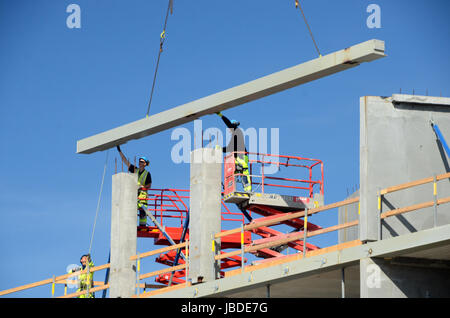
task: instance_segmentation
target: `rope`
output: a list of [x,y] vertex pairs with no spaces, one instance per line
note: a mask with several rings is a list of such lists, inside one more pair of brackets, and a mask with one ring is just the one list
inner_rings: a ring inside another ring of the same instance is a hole
[[316,49],[320,57],[322,56],[317,45],[314,37],[310,27],[306,19],[306,17],[299,2],[299,0],[295,0],[295,6],[299,8],[301,12],[306,25],[308,29],[313,42]]
[[163,30],[160,36],[160,47],[157,60],[152,86],[150,97],[147,110],[146,116],[147,118],[149,113],[155,86],[157,74],[158,71],[161,54],[163,51],[163,46],[165,39],[165,32],[167,24],[169,12],[169,10],[172,15],[173,11],[173,0],[169,0],[169,2],[166,14]]
[[96,214],[95,216],[93,228],[91,237],[90,242],[89,249],[89,253],[87,254],[91,254],[92,245],[95,231],[96,225],[100,204],[102,193],[106,171],[107,163],[108,161],[109,149],[106,154],[106,158],[104,168],[101,184],[99,196],[97,204]]

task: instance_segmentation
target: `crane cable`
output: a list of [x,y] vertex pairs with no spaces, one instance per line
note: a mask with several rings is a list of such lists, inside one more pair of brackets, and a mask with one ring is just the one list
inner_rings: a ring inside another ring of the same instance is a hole
[[146,115],[147,118],[149,113],[155,86],[157,74],[158,71],[161,54],[163,51],[163,46],[165,39],[165,32],[167,25],[168,18],[169,12],[169,10],[172,15],[173,13],[173,0],[169,0],[169,2],[166,14],[165,19],[163,30],[160,35],[160,46],[157,61],[154,75],[153,80],[151,92]]
[[90,255],[91,253],[92,245],[95,231],[98,214],[101,200],[102,193],[104,182],[106,172],[107,162],[108,162],[109,150],[108,150],[106,154],[106,156],[103,174],[101,183],[99,196],[97,204],[96,214],[95,216],[93,228],[91,237],[90,241],[89,250],[88,254]]
[[323,57],[322,56],[320,52],[314,37],[310,27],[306,19],[306,17],[301,6],[299,2],[299,0],[295,0],[295,7],[300,9],[301,12],[306,25],[308,29],[313,42],[316,49],[319,55],[319,57]]

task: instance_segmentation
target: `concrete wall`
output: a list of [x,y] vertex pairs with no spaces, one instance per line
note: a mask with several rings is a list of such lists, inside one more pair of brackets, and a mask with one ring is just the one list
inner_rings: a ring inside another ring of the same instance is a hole
[[[360,98],[360,194],[361,198],[360,223],[360,240],[379,240],[379,218],[377,193],[380,189],[448,172],[449,168],[449,160],[436,140],[436,136],[430,123],[431,118],[437,124],[448,143],[450,139],[450,98],[403,95],[394,95],[390,97],[365,96]],[[382,224],[382,238],[396,236],[429,228],[434,226],[433,207],[385,219]],[[429,184],[389,194],[384,197],[382,207],[383,211],[433,200],[433,185]],[[437,217],[437,225],[450,224],[449,205],[438,206]],[[450,183],[448,179],[438,182],[438,198],[450,196]]]
[[[338,208],[338,212],[339,224],[350,222],[359,219],[358,208],[358,203],[355,203]],[[338,240],[339,244],[350,241],[359,239],[359,225],[351,227],[349,227],[338,231]],[[359,196],[359,189],[352,194],[345,199],[355,198]]]

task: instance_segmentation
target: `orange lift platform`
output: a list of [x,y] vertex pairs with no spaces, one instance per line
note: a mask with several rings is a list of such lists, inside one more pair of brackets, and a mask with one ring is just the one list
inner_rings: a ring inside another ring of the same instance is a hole
[[[264,222],[281,214],[296,212],[307,209],[324,205],[323,164],[321,160],[292,156],[252,153],[245,153],[249,158],[249,173],[251,180],[252,192],[239,191],[240,185],[238,181],[242,175],[235,170],[235,162],[234,157],[241,153],[231,153],[224,158],[224,177],[222,197],[222,227],[229,222],[243,224]],[[160,225],[137,226],[137,236],[143,238],[154,238],[154,245],[168,245],[180,243],[189,238],[189,230],[187,225],[189,221],[189,190],[177,189],[148,189],[148,210]],[[304,230],[304,223],[302,219],[294,219],[281,223],[289,228],[289,232],[277,230],[276,226],[264,227],[244,232],[244,244],[258,244],[275,240],[288,236],[293,232],[298,232]],[[262,262],[267,259],[285,256],[282,251],[288,247],[301,251],[306,250],[302,240],[297,240],[277,248],[267,248],[252,252],[255,257],[264,259],[255,261],[255,263]],[[241,249],[241,232],[221,238],[221,254],[227,249]],[[158,256],[156,262],[170,266],[174,266],[185,263],[184,259],[179,257],[181,252],[173,251]],[[164,284],[178,284],[185,283],[186,272],[183,270],[174,272],[173,276],[167,274],[158,276],[156,282]],[[247,263],[247,259],[242,260],[241,256],[234,256],[221,260],[221,274],[222,278],[227,269],[242,266],[242,262]],[[306,251],[319,249],[319,247],[307,242]],[[318,230],[320,226],[308,222],[308,230]],[[289,192],[289,194],[270,193],[272,192]],[[267,189],[277,189],[268,193]]]

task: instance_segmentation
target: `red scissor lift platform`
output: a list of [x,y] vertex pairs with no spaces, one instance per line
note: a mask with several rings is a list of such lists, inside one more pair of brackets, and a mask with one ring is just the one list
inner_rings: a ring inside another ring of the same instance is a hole
[[[258,223],[280,215],[323,205],[323,164],[321,160],[290,156],[286,156],[267,154],[244,153],[250,157],[249,164],[249,169],[252,185],[252,192],[238,191],[239,186],[235,180],[240,175],[236,173],[234,159],[235,153],[231,153],[224,159],[224,187],[222,203],[222,223],[237,224],[231,228],[236,228],[246,223]],[[179,189],[148,189],[148,212],[154,216],[174,243],[181,243],[185,221],[189,211],[189,190]],[[278,231],[277,226],[263,227],[244,232],[244,244],[258,244],[276,240],[289,236],[289,233]],[[262,262],[266,259],[286,256],[280,252],[289,247],[302,252],[305,248],[302,240],[297,240],[277,248],[267,248],[252,252],[255,256],[263,259],[254,263]],[[154,238],[154,245],[172,245],[168,239],[157,226],[137,227],[137,237]],[[221,254],[227,249],[241,249],[241,233],[221,237]],[[170,266],[184,264],[184,260],[180,257],[175,265],[177,251],[171,251],[158,256],[156,262]],[[247,258],[243,260],[239,255],[221,260],[221,276],[224,276],[225,270],[242,266],[242,261],[247,262]],[[281,223],[290,228],[292,232],[302,231],[304,224],[303,219],[295,219]],[[303,178],[295,178],[290,174],[286,177],[280,176],[280,170],[298,168],[303,174]],[[172,278],[172,284],[185,283],[186,272],[183,270],[175,272]],[[157,276],[156,283],[169,284],[170,274]],[[276,188],[278,192],[290,192],[290,194],[283,194],[267,192],[267,188]],[[319,249],[319,247],[307,242],[306,251]],[[308,222],[308,230],[318,230],[320,226]],[[189,229],[186,229],[185,240],[189,238]],[[258,238],[252,240],[252,234]],[[254,173],[259,167],[259,174]],[[270,166],[272,171],[268,172]]]

